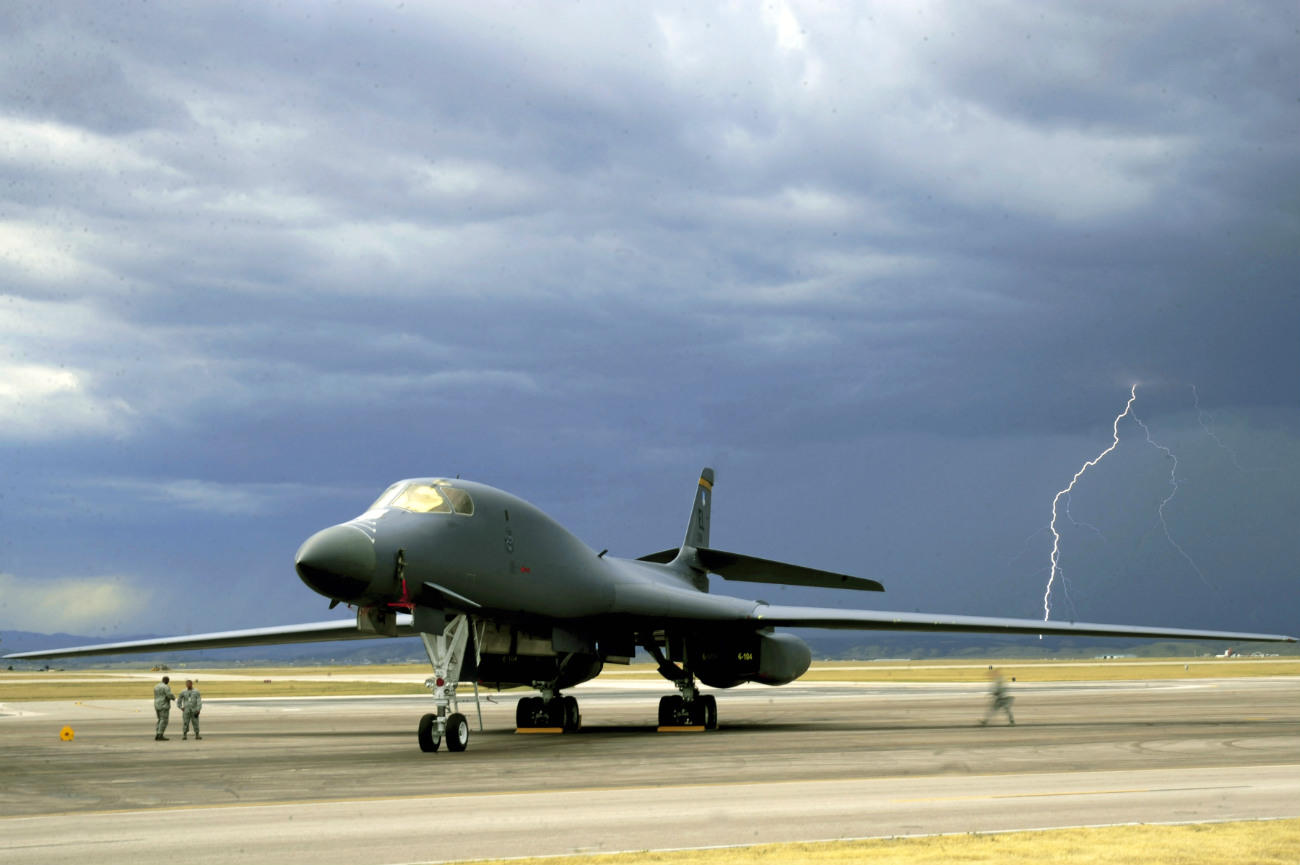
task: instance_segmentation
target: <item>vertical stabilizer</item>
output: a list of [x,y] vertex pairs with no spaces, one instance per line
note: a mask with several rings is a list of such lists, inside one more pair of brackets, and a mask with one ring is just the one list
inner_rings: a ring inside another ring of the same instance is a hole
[[706,467],[702,470],[694,501],[693,509],[683,545],[687,547],[704,548],[709,547],[710,529],[711,496],[714,480],[714,469]]

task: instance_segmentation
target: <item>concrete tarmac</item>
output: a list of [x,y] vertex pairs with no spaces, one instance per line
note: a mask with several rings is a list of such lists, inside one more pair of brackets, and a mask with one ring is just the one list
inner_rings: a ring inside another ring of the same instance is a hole
[[[154,715],[147,692],[133,702],[9,704],[0,708],[0,863],[226,861],[235,857],[277,863],[398,863],[532,855],[1142,822],[1184,822],[1300,816],[1300,678],[1013,685],[1017,726],[978,726],[987,702],[980,686],[799,684],[718,692],[720,730],[706,733],[656,733],[653,728],[657,698],[669,690],[664,682],[591,683],[573,690],[585,718],[582,732],[565,735],[517,735],[513,727],[515,694],[492,695],[464,754],[419,752],[414,727],[432,700],[408,697],[204,700],[204,740],[180,740],[180,714],[173,711],[168,743],[152,741]],[[76,732],[71,742],[58,739],[65,723]],[[460,706],[475,724],[473,702]]]

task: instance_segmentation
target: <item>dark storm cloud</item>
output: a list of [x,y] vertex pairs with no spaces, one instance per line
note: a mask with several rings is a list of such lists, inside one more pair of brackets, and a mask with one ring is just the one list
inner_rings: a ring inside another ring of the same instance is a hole
[[[1207,569],[1252,573],[1241,616],[1271,590],[1291,599],[1285,534],[1239,532],[1242,526],[1294,525],[1300,256],[1296,11],[1273,4],[1093,4],[649,6],[482,8],[351,3],[316,5],[51,3],[6,10],[0,80],[0,440],[10,457],[4,514],[12,539],[0,570],[22,581],[122,576],[121,585],[206,596],[217,574],[245,573],[248,589],[301,620],[321,613],[284,568],[298,540],[323,524],[351,516],[395,477],[457,471],[533,498],[592,543],[634,556],[676,541],[682,484],[706,461],[719,466],[719,525],[757,554],[885,578],[899,607],[1034,615],[1043,575],[1007,562],[1025,545],[1040,563],[1045,507],[1078,466],[1102,448],[1135,380],[1144,417],[1193,453],[1179,531],[1199,535]],[[1111,533],[1154,559],[1088,558],[1098,574],[1151,572],[1142,589],[1076,578],[1082,614],[1105,620],[1139,607],[1172,624],[1234,626],[1213,617],[1224,600],[1202,584],[1167,606],[1179,556],[1149,538],[1151,496],[1161,497],[1161,464],[1130,428],[1124,441],[1149,473],[1097,473],[1095,494],[1135,508]],[[1233,475],[1192,411],[1191,383],[1241,452],[1269,469]],[[246,624],[240,606],[213,601],[200,628]],[[37,553],[69,530],[78,535],[60,562]],[[772,500],[816,503],[790,513]]]

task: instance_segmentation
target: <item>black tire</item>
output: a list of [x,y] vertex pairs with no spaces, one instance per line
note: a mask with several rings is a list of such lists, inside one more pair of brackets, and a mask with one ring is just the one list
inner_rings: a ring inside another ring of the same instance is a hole
[[449,752],[460,752],[465,750],[468,744],[469,736],[469,728],[468,721],[462,713],[454,713],[447,719],[446,730],[446,738]]
[[440,744],[440,738],[437,733],[436,717],[432,714],[424,714],[419,722],[418,735],[419,746],[422,752],[436,752]]
[[661,698],[659,706],[659,726],[678,726],[680,722],[678,717],[684,701],[680,695],[669,695]]
[[706,694],[699,697],[697,701],[701,709],[701,716],[702,724],[706,730],[713,730],[717,729],[718,719],[718,715],[716,699],[712,694]]
[[564,711],[563,712],[564,723],[562,725],[565,732],[576,732],[580,727],[581,719],[578,702],[575,697],[567,696],[562,698]]
[[531,706],[532,698],[528,697],[523,697],[518,700],[516,710],[516,724],[517,728],[531,728],[533,725],[532,708]]

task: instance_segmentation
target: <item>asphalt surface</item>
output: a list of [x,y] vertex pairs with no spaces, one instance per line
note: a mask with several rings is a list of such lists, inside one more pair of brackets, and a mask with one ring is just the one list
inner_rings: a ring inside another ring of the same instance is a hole
[[[1260,679],[1013,685],[1017,726],[978,726],[987,702],[982,687],[954,685],[800,685],[718,692],[720,730],[706,733],[659,733],[653,727],[657,697],[668,689],[655,683],[592,684],[572,690],[582,705],[584,729],[568,735],[516,735],[513,726],[515,694],[493,695],[483,706],[485,731],[474,729],[466,753],[420,753],[414,728],[432,700],[406,697],[204,700],[204,740],[180,740],[180,714],[173,711],[168,742],[155,742],[147,682],[140,701],[0,705],[0,863],[228,861],[236,857],[274,863],[390,863],[1142,822],[1187,822],[1300,816],[1300,678]],[[461,709],[476,723],[473,702],[463,700]],[[65,724],[75,732],[71,742],[59,739]]]

